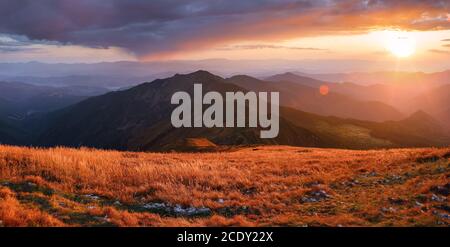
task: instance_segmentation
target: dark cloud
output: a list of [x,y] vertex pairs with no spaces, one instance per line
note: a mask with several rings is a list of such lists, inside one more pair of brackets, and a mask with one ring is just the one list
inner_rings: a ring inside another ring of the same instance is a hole
[[363,32],[376,27],[395,27],[407,29],[427,30],[446,29],[450,28],[449,15],[449,2],[445,0],[440,1],[432,0],[427,1],[411,0],[398,1],[378,0],[314,0],[297,1],[293,0],[267,0],[253,1],[231,0],[172,0],[112,0],[108,1],[98,0],[1,0],[0,5],[0,33],[23,35],[32,40],[48,40],[94,47],[103,47],[116,46],[125,48],[141,57],[194,49],[210,46],[237,40],[274,40],[286,38],[335,33]]
[[22,47],[16,47],[4,46],[0,46],[0,53],[13,53],[26,51],[27,52],[36,52],[42,50],[38,48]]
[[32,46],[38,44],[44,44],[46,45],[51,44],[55,44],[55,42],[45,41],[32,41],[25,37],[26,36],[14,35],[0,35],[0,52],[3,53],[9,53],[25,51],[29,52],[32,51],[34,52],[39,50],[40,49]]

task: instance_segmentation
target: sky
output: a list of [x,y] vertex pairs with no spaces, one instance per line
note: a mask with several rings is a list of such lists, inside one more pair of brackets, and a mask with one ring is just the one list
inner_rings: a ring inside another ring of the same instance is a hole
[[148,61],[222,59],[245,60],[265,60],[278,59],[299,60],[303,59],[334,60],[346,59],[396,62],[407,70],[438,71],[450,68],[450,1],[405,0],[401,1],[375,0],[305,0],[301,1],[287,0],[257,0],[253,1],[231,0],[112,0],[108,1],[100,0],[0,0],[0,62],[20,62],[37,61],[53,63],[61,62],[68,63],[82,62],[87,63],[110,61]]

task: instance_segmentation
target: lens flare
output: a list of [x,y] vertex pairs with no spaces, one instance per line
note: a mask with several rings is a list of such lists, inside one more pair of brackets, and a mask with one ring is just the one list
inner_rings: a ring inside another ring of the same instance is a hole
[[324,96],[328,94],[329,92],[329,87],[325,85],[321,85],[319,89],[320,94]]

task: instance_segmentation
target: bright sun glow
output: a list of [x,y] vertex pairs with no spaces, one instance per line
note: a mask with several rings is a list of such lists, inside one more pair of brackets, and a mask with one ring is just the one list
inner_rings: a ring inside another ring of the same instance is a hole
[[401,58],[405,58],[410,56],[415,53],[416,47],[416,42],[414,38],[406,32],[393,31],[389,31],[386,33],[385,40],[385,45],[386,49],[390,51],[391,53],[397,57]]

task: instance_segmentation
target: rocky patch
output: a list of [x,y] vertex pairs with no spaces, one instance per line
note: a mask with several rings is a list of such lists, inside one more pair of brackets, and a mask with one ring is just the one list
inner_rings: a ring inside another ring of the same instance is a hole
[[450,183],[448,183],[442,186],[432,186],[430,189],[430,191],[435,193],[438,194],[442,195],[447,196],[450,194]]
[[305,195],[299,200],[303,203],[311,203],[318,202],[332,198],[332,196],[328,194],[325,190],[312,190],[305,193]]
[[141,207],[153,213],[156,213],[170,216],[187,217],[203,217],[210,216],[212,213],[211,209],[204,207],[199,207],[199,208],[191,206],[187,207],[184,207],[180,205],[173,205],[165,203],[148,203],[144,205]]

